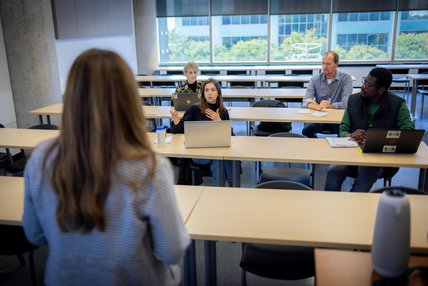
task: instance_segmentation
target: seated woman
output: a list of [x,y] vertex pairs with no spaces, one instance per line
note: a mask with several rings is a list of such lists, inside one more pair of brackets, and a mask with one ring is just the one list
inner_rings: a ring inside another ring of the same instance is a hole
[[32,244],[50,246],[45,273],[45,285],[174,285],[180,282],[180,270],[178,266],[190,241],[176,203],[173,182],[173,175],[169,161],[155,153],[152,149],[145,130],[145,121],[134,77],[131,70],[122,58],[113,52],[94,49],[82,53],[74,62],[69,73],[66,89],[61,131],[59,137],[43,143],[34,150],[25,170],[25,189],[24,212],[22,221],[26,236]]
[[[208,79],[203,85],[201,97],[201,103],[190,106],[181,120],[177,111],[171,109],[171,114],[173,118],[171,129],[172,133],[184,133],[184,121],[197,121],[220,120],[229,120],[229,115],[227,109],[224,107],[220,84],[215,79]],[[211,165],[212,181],[212,185],[219,185],[217,174],[218,167],[219,162],[205,159],[191,159],[196,163],[202,165]],[[232,178],[232,161],[224,161],[225,177],[230,183]]]
[[197,80],[198,71],[199,69],[197,64],[193,62],[189,62],[184,65],[183,73],[186,77],[186,81],[183,81],[176,89],[176,93],[201,93],[202,91],[202,87],[203,83],[202,82]]

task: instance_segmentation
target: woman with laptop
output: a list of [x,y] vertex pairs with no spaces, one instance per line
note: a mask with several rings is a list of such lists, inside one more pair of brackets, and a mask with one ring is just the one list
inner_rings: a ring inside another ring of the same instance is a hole
[[[223,103],[223,99],[219,82],[213,79],[208,79],[203,85],[200,103],[191,106],[184,114],[182,119],[180,120],[178,112],[173,109],[172,108],[171,113],[173,120],[171,127],[171,131],[174,133],[184,133],[184,121],[207,121],[211,120],[215,121],[224,120],[229,120],[229,114]],[[211,165],[212,181],[212,185],[218,185],[217,171],[219,167],[217,162],[219,161],[203,159],[191,159],[196,163],[202,165]],[[232,178],[232,161],[224,161],[225,177],[230,183]]]
[[174,175],[168,160],[156,154],[152,149],[146,133],[145,122],[134,77],[131,70],[122,58],[113,52],[93,49],[81,54],[74,62],[69,73],[66,89],[61,131],[58,138],[44,142],[34,150],[25,170],[25,189],[24,212],[22,221],[26,236],[32,244],[50,246],[45,273],[45,285],[177,285],[180,280],[180,270],[178,266],[190,241],[176,203],[173,182]]
[[178,94],[183,93],[201,93],[202,91],[202,87],[203,83],[202,82],[197,80],[197,77],[199,68],[197,64],[193,62],[189,62],[184,65],[183,73],[186,77],[186,81],[184,81],[177,87],[175,92]]

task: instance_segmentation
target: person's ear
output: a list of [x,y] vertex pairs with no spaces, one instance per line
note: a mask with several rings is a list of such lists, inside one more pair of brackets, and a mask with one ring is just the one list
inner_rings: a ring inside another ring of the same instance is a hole
[[378,90],[378,94],[382,94],[386,93],[387,89],[384,87],[380,87]]

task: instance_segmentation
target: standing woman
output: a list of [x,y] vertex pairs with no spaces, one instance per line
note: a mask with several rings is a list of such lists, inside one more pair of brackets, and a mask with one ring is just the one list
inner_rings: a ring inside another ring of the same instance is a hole
[[131,71],[123,59],[113,52],[93,49],[81,54],[72,65],[67,82],[61,131],[58,138],[42,143],[33,153],[25,170],[25,196],[23,226],[28,240],[35,245],[48,244],[49,252],[45,273],[46,285],[170,285],[179,283],[180,275],[178,267],[174,265],[180,262],[189,243],[189,237],[184,227],[176,203],[173,187],[173,174],[168,160],[156,155],[150,145],[145,130],[145,120],[139,100],[136,83]]
[[[184,121],[198,121],[221,120],[229,120],[229,114],[223,103],[223,99],[219,82],[210,78],[203,84],[200,104],[191,105],[184,114],[182,119],[180,120],[178,112],[171,109],[171,113],[173,120],[171,127],[171,131],[174,133],[184,133]],[[218,167],[218,161],[214,161],[205,159],[192,159],[196,164],[207,165],[211,164],[212,182],[213,185],[218,185],[217,171]],[[225,177],[230,183],[232,178],[232,161],[224,161],[225,168]]]

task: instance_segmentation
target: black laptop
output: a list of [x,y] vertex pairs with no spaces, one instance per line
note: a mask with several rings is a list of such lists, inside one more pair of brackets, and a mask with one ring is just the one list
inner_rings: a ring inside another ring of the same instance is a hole
[[186,111],[190,106],[199,102],[201,97],[201,93],[173,93],[172,95],[172,99],[174,107],[176,111]]
[[363,153],[416,153],[418,149],[425,132],[425,130],[399,130],[377,129],[368,129],[366,135],[364,143],[359,145],[359,146]]

